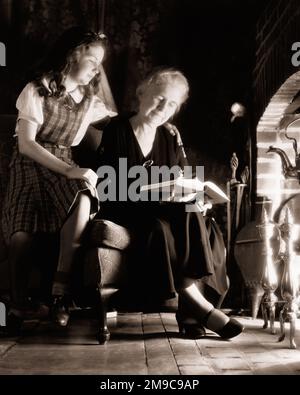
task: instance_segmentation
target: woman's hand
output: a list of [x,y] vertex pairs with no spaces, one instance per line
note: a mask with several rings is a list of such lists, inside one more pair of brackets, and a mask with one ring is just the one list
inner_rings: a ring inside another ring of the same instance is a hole
[[89,183],[95,188],[97,183],[98,179],[98,178],[97,174],[92,170],[93,169],[76,167],[72,167],[67,170],[66,175],[69,179],[81,179]]
[[164,125],[171,134],[171,135],[175,136],[176,134],[177,144],[180,146],[184,145],[183,144],[179,131],[176,126],[168,122],[164,124]]

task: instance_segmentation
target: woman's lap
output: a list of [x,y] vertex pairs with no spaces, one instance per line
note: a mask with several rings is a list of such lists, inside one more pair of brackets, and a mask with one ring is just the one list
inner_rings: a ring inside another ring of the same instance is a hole
[[[214,260],[203,214],[186,212],[184,204],[153,204],[146,202],[139,204],[134,203],[108,204],[104,205],[103,211],[98,213],[98,217],[109,219],[121,225],[129,227],[136,234],[137,244],[135,259],[137,263],[136,270],[143,278],[148,287],[160,290],[166,294],[174,293],[180,286],[184,277],[189,277],[197,279],[214,276]],[[135,264],[130,266],[134,268]]]

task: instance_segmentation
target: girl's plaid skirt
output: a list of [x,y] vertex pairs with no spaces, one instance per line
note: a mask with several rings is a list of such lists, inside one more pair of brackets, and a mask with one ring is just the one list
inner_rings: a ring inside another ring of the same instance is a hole
[[[79,192],[83,192],[88,193],[91,198],[91,214],[95,214],[98,210],[98,199],[97,190],[88,183],[83,180],[77,179],[70,179],[60,174],[54,172],[32,160],[20,154],[16,144],[10,165],[10,176],[3,207],[3,217],[2,224],[4,237],[7,243],[15,232],[22,231],[29,233],[44,232],[58,232],[68,216]],[[71,147],[65,147],[44,143],[43,145],[49,152],[53,153],[56,157],[73,166],[77,166],[72,158]]]

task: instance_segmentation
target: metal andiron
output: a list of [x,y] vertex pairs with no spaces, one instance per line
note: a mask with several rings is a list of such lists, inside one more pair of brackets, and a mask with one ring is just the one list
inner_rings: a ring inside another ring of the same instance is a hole
[[299,312],[298,302],[297,300],[299,296],[299,287],[298,274],[296,269],[295,260],[296,254],[295,254],[293,245],[295,240],[293,220],[289,209],[287,207],[285,214],[285,218],[284,222],[281,226],[281,236],[285,243],[285,251],[283,255],[283,259],[284,267],[281,284],[281,293],[284,303],[282,310],[280,312],[280,332],[279,342],[283,341],[285,337],[285,323],[287,320],[290,324],[290,348],[294,349],[296,348],[295,337],[295,331],[296,319]]
[[263,327],[265,330],[268,326],[268,311],[269,313],[271,334],[275,334],[276,332],[274,327],[275,315],[275,311],[276,303],[278,299],[275,293],[278,286],[278,276],[276,271],[275,264],[278,254],[274,253],[274,249],[272,246],[272,240],[275,236],[279,237],[279,232],[278,228],[274,224],[269,221],[267,213],[265,209],[263,211],[263,217],[261,223],[257,225],[261,237],[264,243],[264,248],[262,251],[262,255],[264,255],[264,268],[262,281],[262,285],[264,293],[261,304],[262,314],[264,321]]

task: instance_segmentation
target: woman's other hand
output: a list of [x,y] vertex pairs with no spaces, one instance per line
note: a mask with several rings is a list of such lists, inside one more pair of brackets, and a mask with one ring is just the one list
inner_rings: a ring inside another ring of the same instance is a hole
[[164,124],[164,125],[171,134],[171,135],[176,136],[177,142],[178,145],[180,146],[184,145],[183,144],[180,133],[176,126],[168,122]]
[[87,168],[72,167],[67,171],[66,176],[71,179],[82,179],[87,182],[91,184],[95,188],[98,180],[98,177],[96,173],[91,169]]

